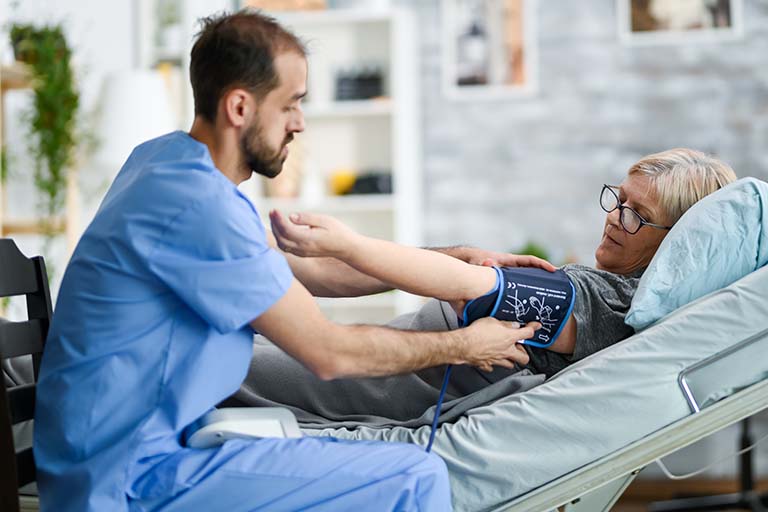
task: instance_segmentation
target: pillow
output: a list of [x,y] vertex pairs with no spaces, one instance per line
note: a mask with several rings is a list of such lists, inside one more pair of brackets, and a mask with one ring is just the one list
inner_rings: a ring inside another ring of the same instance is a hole
[[685,213],[666,236],[640,281],[625,322],[636,330],[640,330],[657,321],[681,306],[732,283],[766,264],[768,259],[768,183],[752,178],[744,178],[730,184],[702,199]]

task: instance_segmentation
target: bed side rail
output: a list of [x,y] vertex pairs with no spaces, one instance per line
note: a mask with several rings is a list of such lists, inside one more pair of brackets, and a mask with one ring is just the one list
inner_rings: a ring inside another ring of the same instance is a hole
[[[762,371],[757,364],[768,365],[768,359],[764,357],[768,341],[768,329],[717,355],[713,356],[690,368],[685,379],[698,411],[627,446],[605,457],[567,474],[508,503],[493,509],[514,512],[537,512],[554,510],[561,506],[569,511],[582,510],[573,507],[590,494],[605,492],[598,489],[611,483],[619,493],[612,499],[614,503],[632,479],[620,484],[616,481],[632,477],[648,464],[702,439],[728,426],[768,408],[768,373],[763,369],[762,380],[750,385],[746,384]],[[728,367],[737,370],[729,372],[726,382],[720,382],[717,387],[721,390],[729,387],[736,392],[715,403],[711,397],[719,391],[706,383],[706,377],[714,372],[726,372]],[[753,357],[750,361],[749,373],[736,365],[749,355]],[[763,357],[754,357],[755,351],[762,351]]]

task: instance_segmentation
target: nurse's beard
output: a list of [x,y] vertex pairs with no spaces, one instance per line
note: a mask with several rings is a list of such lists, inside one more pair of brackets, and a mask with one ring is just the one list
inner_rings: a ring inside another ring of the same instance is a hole
[[245,166],[253,172],[269,178],[273,178],[280,174],[285,160],[282,156],[282,150],[290,141],[293,137],[289,136],[276,152],[271,151],[263,137],[261,131],[255,123],[243,133],[240,143]]

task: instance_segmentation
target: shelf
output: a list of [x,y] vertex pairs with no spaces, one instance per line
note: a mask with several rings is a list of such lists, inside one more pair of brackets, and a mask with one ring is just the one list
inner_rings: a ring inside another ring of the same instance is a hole
[[305,104],[304,109],[305,118],[310,119],[355,118],[389,116],[392,112],[392,101],[388,98],[382,98],[380,99],[340,101],[313,104],[309,103]]
[[17,62],[13,64],[0,66],[0,90],[5,91],[15,89],[23,89],[31,87],[31,73],[25,64]]
[[293,199],[259,198],[255,199],[254,203],[257,208],[269,210],[276,209],[284,213],[289,213],[293,211],[314,211],[334,214],[347,213],[382,212],[389,212],[393,210],[394,206],[393,196],[389,194],[359,194],[354,195],[326,197],[318,200],[299,198]]
[[55,218],[49,220],[49,225],[45,226],[43,220],[39,219],[4,219],[0,231],[4,237],[9,234],[33,235],[48,234],[61,234],[66,232],[66,222],[64,218]]

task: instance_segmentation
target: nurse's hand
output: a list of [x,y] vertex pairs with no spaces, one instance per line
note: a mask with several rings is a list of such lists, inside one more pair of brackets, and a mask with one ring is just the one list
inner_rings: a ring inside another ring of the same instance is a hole
[[488,266],[511,267],[534,267],[543,269],[552,272],[556,271],[556,267],[546,260],[530,255],[520,255],[490,251],[472,247],[456,247],[449,254],[470,264]]
[[500,321],[494,318],[487,317],[477,320],[461,331],[467,334],[464,359],[460,364],[469,364],[485,371],[491,371],[493,366],[500,366],[513,369],[515,363],[524,365],[528,363],[529,357],[523,346],[517,343],[521,340],[532,338],[535,331],[542,327],[538,322],[532,322],[521,328],[516,322]]
[[339,220],[327,215],[308,213],[293,213],[287,218],[277,211],[273,209],[270,213],[271,227],[279,248],[285,252],[304,257],[336,257],[341,258],[353,246],[355,239],[361,236]]

